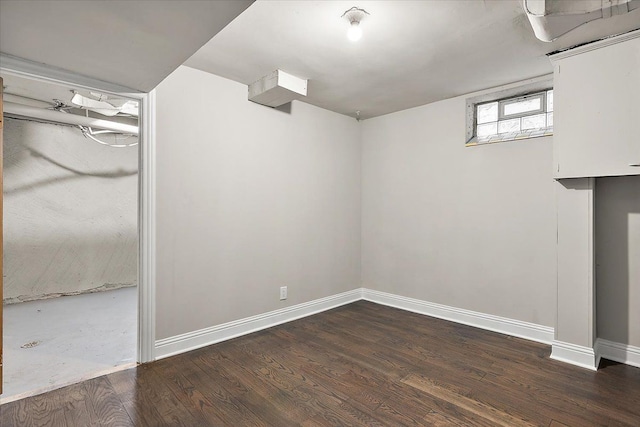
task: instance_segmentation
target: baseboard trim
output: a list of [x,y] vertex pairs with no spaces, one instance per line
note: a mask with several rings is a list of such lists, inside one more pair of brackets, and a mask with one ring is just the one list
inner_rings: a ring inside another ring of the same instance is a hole
[[640,368],[640,347],[633,346],[626,344],[614,342],[598,338],[595,345],[595,352],[598,357],[598,359],[603,358]]
[[361,300],[367,301],[479,328],[542,343],[552,345],[552,352],[549,358],[596,371],[601,357],[640,368],[640,347],[600,339],[596,340],[594,349],[565,342],[554,340],[554,328],[531,323],[463,309],[364,288],[359,288],[350,291],[250,317],[155,341],[155,358],[159,359],[182,353],[258,331],[315,314]]
[[155,359],[160,359],[189,351],[272,327],[357,301],[363,298],[361,289],[354,290],[319,299],[277,310],[202,329],[155,341]]
[[363,288],[363,299],[376,303],[442,319],[504,334],[547,344],[552,344],[554,335],[554,328],[526,322],[438,304],[416,299]]
[[450,321],[550,345],[553,341],[554,328],[473,311],[443,305],[365,288],[359,288],[354,290],[282,309],[214,326],[155,341],[155,358],[159,359],[182,353],[275,326],[360,300],[364,300]]
[[582,346],[560,341],[554,340],[552,344],[552,352],[550,358],[559,361],[567,363],[584,368],[596,371],[599,360],[593,348]]

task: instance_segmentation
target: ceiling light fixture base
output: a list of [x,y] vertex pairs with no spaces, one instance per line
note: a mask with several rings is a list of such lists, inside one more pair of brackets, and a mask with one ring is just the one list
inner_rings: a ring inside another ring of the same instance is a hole
[[359,8],[358,8],[354,6],[343,13],[342,18],[346,18],[352,25],[355,22],[359,23],[366,15],[370,15],[366,10]]

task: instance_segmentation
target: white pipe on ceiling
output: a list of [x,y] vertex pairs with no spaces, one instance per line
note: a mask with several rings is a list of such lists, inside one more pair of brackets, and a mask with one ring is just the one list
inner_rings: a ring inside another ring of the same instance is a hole
[[36,108],[11,102],[4,102],[4,113],[8,114],[37,119],[64,124],[72,125],[76,125],[107,130],[125,134],[138,135],[140,130],[136,126],[105,120],[81,116],[69,113],[65,113],[53,110]]
[[38,108],[50,108],[55,104],[47,102],[18,95],[11,94],[6,92],[4,92],[2,96],[5,103],[11,102]]
[[563,35],[584,24],[598,19],[609,18],[616,15],[622,15],[640,7],[640,0],[592,0],[588,2],[584,1],[535,0],[522,0],[524,10],[538,39],[545,42],[551,42]]

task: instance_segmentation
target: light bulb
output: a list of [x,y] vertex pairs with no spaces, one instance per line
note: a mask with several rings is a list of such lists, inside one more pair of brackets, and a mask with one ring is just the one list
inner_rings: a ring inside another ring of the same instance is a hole
[[359,40],[362,36],[362,29],[359,25],[359,21],[352,21],[348,31],[347,36],[350,41],[355,42]]

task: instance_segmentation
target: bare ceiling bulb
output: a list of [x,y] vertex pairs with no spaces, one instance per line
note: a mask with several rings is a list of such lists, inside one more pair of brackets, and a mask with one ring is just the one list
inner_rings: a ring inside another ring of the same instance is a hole
[[362,29],[360,25],[361,20],[367,15],[370,14],[363,9],[352,7],[343,14],[342,17],[348,20],[350,25],[347,35],[348,39],[354,42],[358,41],[362,36]]
[[362,29],[360,26],[358,21],[353,21],[350,26],[347,32],[347,36],[350,41],[355,42],[361,39],[362,35]]

